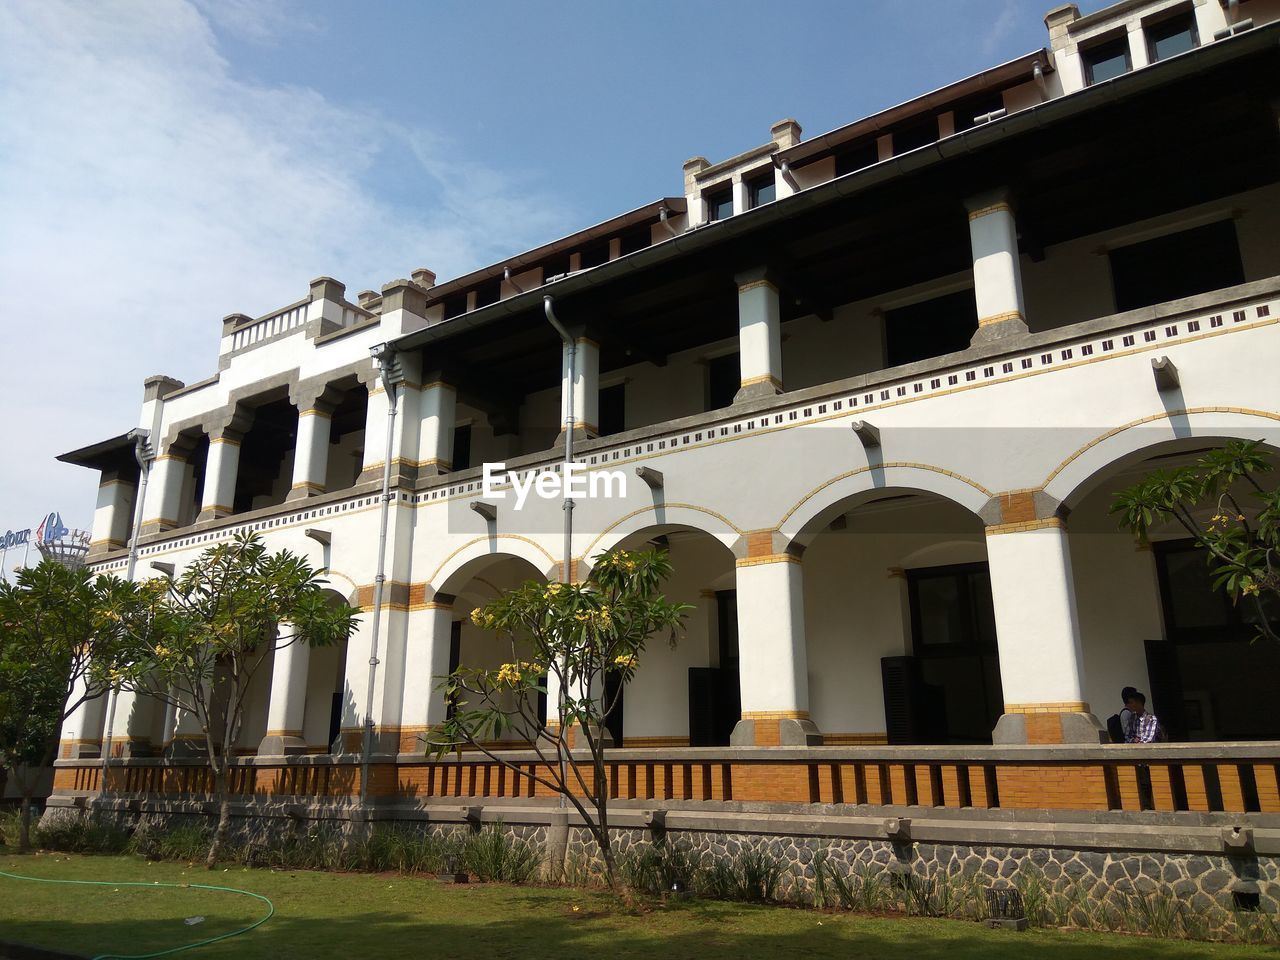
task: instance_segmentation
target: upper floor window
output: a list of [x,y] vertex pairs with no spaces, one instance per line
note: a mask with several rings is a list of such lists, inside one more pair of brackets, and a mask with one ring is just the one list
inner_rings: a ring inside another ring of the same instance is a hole
[[938,137],[938,125],[936,116],[929,116],[912,121],[892,131],[894,155],[899,155],[937,141]]
[[839,150],[835,157],[835,176],[841,176],[871,166],[878,162],[878,148],[876,142],[872,139]]
[[598,428],[600,436],[607,436],[622,432],[626,429],[625,396],[625,382],[614,385],[600,388],[598,392]]
[[464,315],[468,310],[468,297],[465,291],[448,297],[444,301],[443,315],[445,320]]
[[543,283],[549,282],[553,278],[562,276],[570,272],[570,262],[568,254],[562,254],[543,263]]
[[1126,311],[1243,283],[1245,279],[1234,220],[1226,219],[1220,221],[1111,250],[1109,256],[1116,307],[1117,311]]
[[726,407],[732,404],[741,384],[740,360],[738,352],[708,359],[707,364],[708,377],[707,384],[707,409],[712,410]]
[[752,209],[772,202],[776,199],[776,185],[772,170],[767,175],[759,177],[748,182],[749,204]]
[[628,229],[620,235],[620,255],[624,256],[646,248],[651,245],[652,237],[650,225],[646,223]]
[[1127,36],[1122,33],[1119,37],[1082,49],[1081,54],[1085,72],[1086,84],[1091,85],[1115,78],[1129,72],[1132,68]]
[[477,309],[498,302],[501,296],[501,280],[496,278],[476,287],[475,309]]
[[733,201],[731,189],[726,189],[706,196],[708,212],[708,220],[715,221],[727,219],[733,215]]
[[1005,108],[1003,93],[999,90],[988,90],[965,99],[953,105],[954,131],[959,132],[972,128],[975,124],[975,120],[979,117],[985,116]]
[[884,311],[886,365],[892,367],[967,349],[978,326],[976,302],[973,288]]
[[1193,11],[1187,10],[1180,14],[1163,19],[1155,23],[1144,26],[1150,62],[1156,62],[1193,49],[1199,44]]
[[609,260],[609,243],[607,239],[584,246],[580,253],[580,270],[601,265]]

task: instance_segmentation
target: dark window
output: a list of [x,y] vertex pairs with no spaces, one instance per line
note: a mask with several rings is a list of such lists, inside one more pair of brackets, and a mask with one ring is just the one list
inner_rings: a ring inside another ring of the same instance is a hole
[[886,364],[891,367],[967,349],[978,327],[976,302],[972,288],[926,301],[885,311]]
[[1086,83],[1091,85],[1115,78],[1129,72],[1131,65],[1127,36],[1123,35],[1115,39],[1086,48],[1082,52]]
[[774,176],[771,171],[767,176],[763,176],[748,182],[749,200],[749,206],[753,208],[773,202],[776,198],[776,188]]
[[476,288],[476,298],[475,305],[477,309],[499,301],[501,293],[501,279],[494,279],[483,284]]
[[456,471],[468,469],[471,464],[471,424],[456,427],[454,431],[452,468]]
[[624,256],[646,248],[651,245],[652,238],[651,227],[646,223],[631,228],[620,235],[620,255]]
[[[1280,672],[1280,646],[1255,640],[1260,615],[1257,604],[1249,599],[1233,604],[1226,592],[1213,586],[1213,573],[1203,549],[1186,540],[1154,544],[1165,626],[1163,639],[1148,640],[1146,647],[1150,687],[1148,704],[1174,740],[1272,740],[1280,737],[1280,715],[1273,709],[1275,676]],[[1280,620],[1280,609],[1271,602],[1265,615],[1274,624]]]
[[837,152],[835,158],[835,173],[837,177],[868,167],[877,163],[879,158],[878,146],[874,139],[852,145]]
[[731,190],[725,190],[714,194],[707,196],[708,214],[709,220],[714,221],[726,219],[733,215],[733,202]]
[[609,240],[603,240],[591,244],[581,249],[580,268],[585,269],[608,262],[609,256]]
[[923,726],[927,742],[989,742],[991,730],[1003,710],[990,579],[986,563],[975,563],[907,571],[914,655],[921,660]]
[[1109,254],[1115,300],[1117,311],[1124,311],[1243,283],[1244,275],[1234,221],[1229,219],[1112,250]]
[[956,103],[953,108],[954,124],[954,130],[958,132],[972,128],[977,117],[986,115],[1005,108],[1002,92],[997,90],[984,92]]
[[723,408],[732,404],[735,396],[741,385],[741,378],[739,354],[734,353],[710,359],[707,364],[708,372],[708,410]]
[[569,262],[569,257],[566,253],[543,263],[543,283],[549,282],[552,278],[564,275],[568,273],[570,269]]
[[462,315],[467,312],[467,308],[468,297],[466,292],[462,292],[448,297],[444,301],[444,319],[451,319]]
[[931,115],[898,128],[892,131],[894,155],[898,155],[934,142],[938,139],[938,127],[936,117]]
[[626,429],[625,424],[625,383],[600,389],[598,393],[598,427],[601,437],[621,432]]
[[1187,11],[1181,14],[1144,26],[1144,31],[1147,41],[1149,58],[1153,63],[1193,49],[1199,44],[1193,12]]

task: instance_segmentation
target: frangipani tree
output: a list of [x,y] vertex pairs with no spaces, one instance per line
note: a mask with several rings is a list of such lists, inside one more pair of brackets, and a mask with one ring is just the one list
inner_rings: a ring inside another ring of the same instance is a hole
[[1220,449],[1209,451],[1190,465],[1178,469],[1157,471],[1116,495],[1110,512],[1120,514],[1122,525],[1144,541],[1153,527],[1174,520],[1204,551],[1216,589],[1225,590],[1234,602],[1253,605],[1255,614],[1251,619],[1262,637],[1280,643],[1277,627],[1280,616],[1280,487],[1261,481],[1273,468],[1271,456],[1261,449],[1261,441],[1231,441]]
[[[533,775],[537,782],[563,797],[577,810],[598,846],[610,886],[614,881],[615,862],[609,837],[605,726],[619,707],[623,688],[633,677],[650,638],[661,634],[673,647],[690,605],[670,602],[660,592],[672,569],[665,551],[626,552],[621,550],[597,556],[592,578],[584,583],[525,583],[470,613],[473,624],[496,633],[510,649],[510,660],[493,670],[461,666],[442,681],[441,688],[454,709],[431,743],[437,756],[466,745],[523,775],[528,773],[493,747],[493,742],[509,733],[528,744],[542,761]],[[555,703],[548,703],[547,724],[539,717],[538,698],[550,689],[560,692]],[[622,682],[611,688],[604,681],[607,674],[615,674]]]
[[19,571],[13,581],[0,583],[0,764],[10,770],[22,793],[20,849],[27,849],[30,842],[31,797],[35,784],[32,772],[45,769],[54,761],[61,724],[82,705],[105,694],[131,624],[146,611],[123,582],[113,577],[97,577],[86,568],[72,569],[49,559]]
[[192,717],[200,729],[220,811],[206,861],[210,868],[215,864],[230,821],[229,767],[253,679],[274,652],[297,642],[321,647],[341,642],[354,631],[358,610],[328,600],[322,575],[302,557],[287,551],[268,553],[262,539],[253,533],[243,533],[206,550],[175,579],[157,579],[137,588],[150,601],[150,617],[131,638],[130,657],[117,674],[121,688],[150,696]]

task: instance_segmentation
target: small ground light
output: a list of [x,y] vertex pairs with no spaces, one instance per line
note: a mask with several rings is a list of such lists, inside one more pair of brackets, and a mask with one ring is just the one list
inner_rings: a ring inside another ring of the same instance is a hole
[[992,928],[1008,928],[1018,930],[1027,930],[1028,924],[1020,891],[1011,887],[992,887],[985,890],[987,908],[986,925]]

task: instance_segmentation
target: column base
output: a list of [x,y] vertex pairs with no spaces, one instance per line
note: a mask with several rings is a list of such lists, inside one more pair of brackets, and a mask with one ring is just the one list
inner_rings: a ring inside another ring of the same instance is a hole
[[204,508],[199,512],[196,522],[203,522],[213,520],[221,519],[232,515],[233,511],[229,508],[217,507],[211,507],[209,508]]
[[291,487],[286,496],[286,502],[301,500],[324,493],[325,491],[323,487],[317,484],[304,484]]
[[762,712],[758,713],[744,712],[731,734],[730,745],[737,747],[786,746],[819,746],[823,744],[823,735],[806,713],[796,711],[792,712]]
[[124,759],[131,758],[149,758],[157,756],[158,752],[149,740],[114,737],[110,746],[112,758]]
[[73,740],[71,741],[63,741],[60,745],[58,754],[61,759],[96,759],[101,757],[101,740]]
[[1008,314],[993,318],[985,318],[981,321],[978,329],[971,339],[971,347],[989,343],[1011,337],[1025,336],[1029,334],[1029,327],[1021,313],[1015,311]]
[[1090,744],[1109,743],[1106,727],[1082,703],[1084,710],[1068,711],[1048,709],[1038,709],[1033,705],[1003,714],[999,719],[992,733],[993,745],[1020,744],[1068,744],[1077,743]]
[[256,755],[274,757],[299,755],[307,752],[308,746],[300,736],[286,733],[268,733],[262,740],[258,747]]
[[784,392],[781,382],[774,377],[766,377],[752,382],[743,384],[735,394],[733,403],[741,403],[747,401],[778,396]]

